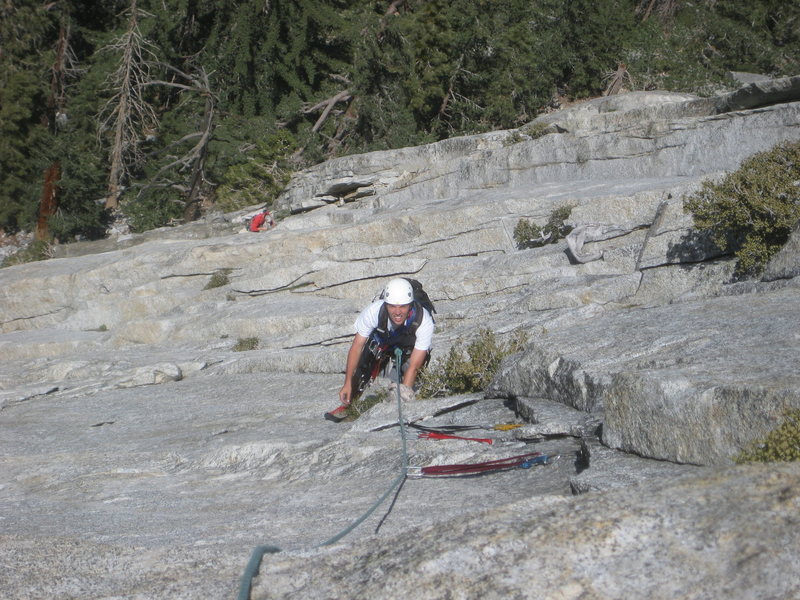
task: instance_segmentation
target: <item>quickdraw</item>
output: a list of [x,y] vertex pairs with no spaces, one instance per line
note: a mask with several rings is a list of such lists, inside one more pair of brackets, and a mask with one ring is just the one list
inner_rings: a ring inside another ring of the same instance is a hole
[[496,460],[479,463],[442,465],[436,465],[424,467],[408,467],[408,477],[418,478],[423,477],[432,477],[474,475],[488,472],[520,468],[526,469],[538,465],[547,465],[559,458],[559,455],[546,455],[539,452],[535,452]]
[[512,423],[489,425],[436,425],[427,426],[419,424],[415,422],[408,422],[408,426],[419,430],[429,432],[450,433],[473,430],[504,431],[509,431],[523,426],[523,424],[516,424]]
[[418,438],[423,439],[450,439],[468,441],[472,441],[489,444],[489,445],[493,444],[494,440],[490,438],[476,438],[466,437],[431,431],[424,431],[418,434]]

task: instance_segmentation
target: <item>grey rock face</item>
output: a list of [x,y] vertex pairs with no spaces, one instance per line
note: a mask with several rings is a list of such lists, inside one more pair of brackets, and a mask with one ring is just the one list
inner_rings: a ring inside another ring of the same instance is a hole
[[786,244],[769,262],[766,267],[763,277],[763,281],[773,281],[783,279],[790,279],[800,275],[800,222],[795,227]]
[[[794,466],[724,469],[739,450],[777,425],[783,408],[799,406],[797,256],[794,240],[771,264],[764,281],[731,283],[732,262],[695,233],[682,201],[708,177],[719,177],[754,152],[800,137],[800,109],[791,78],[729,97],[706,100],[670,94],[636,94],[600,99],[545,117],[535,126],[330,161],[296,175],[279,204],[294,213],[268,233],[241,233],[240,215],[215,216],[206,223],[62,248],[57,259],[0,270],[0,555],[0,589],[9,598],[230,598],[255,545],[273,544],[287,551],[266,561],[252,597],[299,596],[528,597],[711,597],[721,589],[727,597],[791,597],[798,583],[785,575],[798,558],[789,515],[796,513],[797,472]],[[523,351],[506,359],[487,393],[408,402],[403,417],[428,427],[470,426],[455,439],[429,439],[410,427],[401,438],[400,415],[383,378],[370,391],[387,397],[353,423],[333,425],[321,418],[335,404],[356,316],[391,276],[408,275],[421,280],[438,308],[433,361],[489,327],[503,342],[521,328],[529,339]],[[465,478],[410,479],[343,543],[324,551],[315,548],[353,523],[400,474],[405,455],[412,467],[496,461],[536,450],[552,458],[548,465]],[[601,233],[581,238],[582,263],[570,253],[568,240],[518,251],[512,232],[522,217],[542,226],[563,207],[571,207],[567,225]],[[235,352],[249,337],[253,350]]]
[[611,599],[641,597],[665,599],[725,598],[747,600],[756,597],[793,598],[800,592],[800,579],[793,565],[800,536],[795,517],[800,506],[800,469],[795,465],[726,470],[613,493],[555,500],[528,499],[476,515],[473,519],[457,519],[429,528],[414,529],[389,539],[371,538],[349,546],[300,556],[274,555],[265,560],[253,598],[331,598],[345,589],[350,597],[480,598],[581,598]]
[[725,112],[737,110],[742,110],[795,100],[800,92],[800,76],[796,76],[773,80],[766,80],[754,81],[733,92],[718,98],[715,104],[719,112]]
[[[750,440],[762,437],[777,425],[785,406],[800,406],[800,379],[790,366],[800,360],[797,325],[800,296],[795,285],[779,290],[674,303],[660,307],[608,310],[590,320],[561,327],[539,337],[524,355],[507,361],[489,391],[498,396],[539,396],[555,399],[582,411],[604,410],[603,441],[610,446],[652,458],[699,464],[725,464]],[[611,341],[624,340],[621,346]]]

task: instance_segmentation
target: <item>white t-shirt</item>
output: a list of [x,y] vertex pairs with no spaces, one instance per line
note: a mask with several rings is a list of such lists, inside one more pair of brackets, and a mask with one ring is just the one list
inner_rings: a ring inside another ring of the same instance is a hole
[[[369,337],[379,324],[378,320],[381,307],[384,303],[383,299],[372,303],[360,313],[355,323],[355,328],[358,334],[364,337]],[[431,349],[434,326],[433,320],[427,309],[423,308],[423,318],[416,332],[416,338],[414,348],[427,351]],[[393,331],[396,327],[390,318],[388,321],[389,330]]]

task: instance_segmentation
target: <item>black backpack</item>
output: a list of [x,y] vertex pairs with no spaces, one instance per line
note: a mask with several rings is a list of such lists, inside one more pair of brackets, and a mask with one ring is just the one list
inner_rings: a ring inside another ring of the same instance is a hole
[[420,304],[423,307],[428,310],[432,318],[436,311],[433,304],[428,295],[423,288],[423,285],[417,280],[409,278],[405,278],[412,286],[414,300]]

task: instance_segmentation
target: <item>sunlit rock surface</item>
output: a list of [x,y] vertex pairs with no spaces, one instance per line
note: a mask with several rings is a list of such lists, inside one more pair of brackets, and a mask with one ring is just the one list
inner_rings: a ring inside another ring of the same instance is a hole
[[[244,233],[236,215],[211,215],[202,223],[57,248],[57,259],[0,270],[0,588],[8,598],[233,598],[254,547],[266,544],[285,550],[265,558],[252,598],[303,597],[790,598],[798,595],[798,467],[730,467],[737,451],[778,425],[783,408],[800,406],[797,239],[793,238],[760,281],[731,283],[733,264],[693,231],[682,200],[705,180],[736,169],[746,156],[800,137],[798,78],[752,83],[733,95],[708,100],[658,92],[600,99],[542,118],[538,126],[450,140],[427,146],[335,159],[296,175],[279,204],[294,213],[268,233]],[[461,436],[485,441],[421,439],[412,428],[401,437],[398,408],[383,379],[372,387],[389,398],[356,421],[335,425],[321,418],[335,403],[355,317],[391,276],[411,275],[424,283],[438,310],[434,362],[487,327],[504,341],[521,328],[529,338],[527,348],[506,360],[487,393],[417,401],[403,407],[403,418],[427,425],[475,425]],[[488,461],[537,451],[552,457],[548,465],[468,477],[407,479],[366,521],[333,547],[317,548],[363,515],[402,473],[404,452],[411,467]],[[586,262],[574,260],[566,241],[518,251],[512,233],[520,217],[543,225],[561,207],[572,207],[567,224],[603,234],[583,239]],[[240,353],[233,349],[246,338],[258,338],[258,348]],[[493,425],[522,425],[504,432]]]

